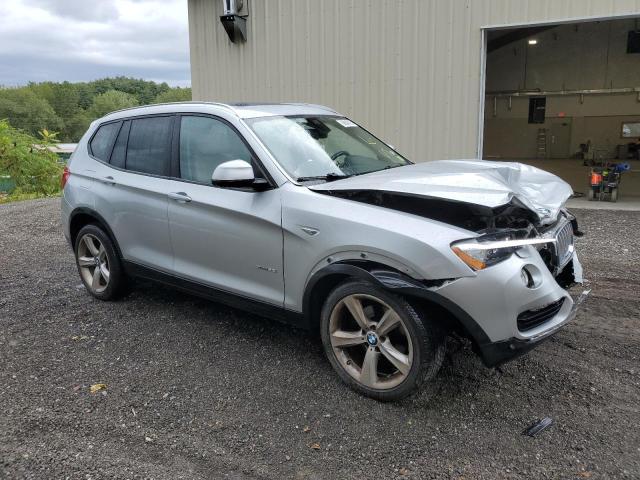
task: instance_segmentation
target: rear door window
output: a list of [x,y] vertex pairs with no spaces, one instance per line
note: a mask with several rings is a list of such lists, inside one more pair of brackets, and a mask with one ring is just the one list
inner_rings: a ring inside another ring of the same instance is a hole
[[103,161],[107,161],[113,142],[115,136],[118,132],[121,122],[114,122],[100,126],[94,135],[90,142],[90,153],[96,158]]
[[155,175],[168,176],[171,153],[172,123],[173,117],[169,116],[132,119],[127,143],[125,164],[127,170]]
[[182,116],[180,130],[180,172],[181,178],[188,180],[211,185],[212,174],[217,166],[227,161],[240,159],[252,164],[252,156],[249,150],[240,137],[231,127],[224,122],[210,117],[196,116]]

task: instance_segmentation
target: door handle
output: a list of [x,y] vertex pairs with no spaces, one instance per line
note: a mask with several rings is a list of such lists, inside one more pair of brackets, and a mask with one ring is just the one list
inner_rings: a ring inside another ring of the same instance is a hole
[[102,179],[102,183],[109,185],[114,185],[116,184],[115,179],[111,176],[107,176]]
[[172,192],[168,194],[168,197],[173,200],[177,201],[181,203],[186,203],[191,202],[192,199],[184,192]]

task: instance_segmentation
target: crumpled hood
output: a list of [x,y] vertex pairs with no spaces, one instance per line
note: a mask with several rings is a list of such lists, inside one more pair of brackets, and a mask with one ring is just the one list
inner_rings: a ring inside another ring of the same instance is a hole
[[553,174],[531,166],[510,162],[496,162],[480,160],[444,160],[421,163],[377,172],[326,183],[310,186],[312,190],[330,191],[357,190],[372,190],[394,192],[440,198],[481,205],[492,208],[507,204],[515,197],[525,206],[537,214],[543,224],[552,222],[573,192],[569,184]]

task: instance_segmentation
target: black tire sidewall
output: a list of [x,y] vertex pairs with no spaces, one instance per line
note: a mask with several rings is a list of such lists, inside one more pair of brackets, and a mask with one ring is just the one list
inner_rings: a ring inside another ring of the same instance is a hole
[[[404,398],[416,392],[423,383],[436,375],[444,356],[444,336],[440,330],[429,322],[421,315],[402,297],[392,294],[370,282],[359,280],[349,280],[336,287],[328,296],[322,308],[320,325],[322,341],[326,356],[334,369],[343,381],[355,390],[379,401],[392,401]],[[372,389],[361,384],[345,371],[334,353],[329,336],[329,322],[331,313],[336,304],[343,298],[352,294],[364,294],[376,297],[386,303],[400,315],[411,338],[413,350],[413,360],[411,369],[406,379],[396,387],[385,390]]]
[[[90,224],[83,227],[77,234],[74,248],[74,252],[77,268],[84,286],[89,293],[96,298],[102,300],[109,300],[117,298],[121,295],[124,290],[126,280],[120,259],[113,243],[109,236],[99,227],[93,224]],[[94,292],[86,283],[81,274],[81,269],[78,259],[78,249],[81,240],[86,234],[90,234],[96,237],[103,244],[109,263],[109,282],[105,290],[101,292]]]

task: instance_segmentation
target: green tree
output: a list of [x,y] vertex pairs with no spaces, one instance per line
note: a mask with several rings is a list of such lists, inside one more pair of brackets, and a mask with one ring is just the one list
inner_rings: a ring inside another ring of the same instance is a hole
[[28,87],[12,88],[0,90],[0,118],[6,118],[13,127],[21,129],[35,136],[38,131],[43,129],[58,130],[62,129],[63,123],[46,99],[40,97]]
[[93,103],[89,110],[90,115],[94,118],[98,118],[116,110],[137,106],[139,101],[133,96],[124,92],[116,90],[109,90],[98,95],[93,99]]
[[192,100],[192,95],[191,88],[184,88],[176,87],[161,93],[155,97],[153,103],[158,103],[179,102],[188,101]]
[[80,98],[80,92],[76,85],[65,81],[61,83],[47,82],[37,84],[33,83],[29,83],[29,88],[33,90],[37,95],[49,102],[58,116],[66,122],[71,117],[76,114],[79,108]]
[[84,82],[79,83],[75,83],[74,85],[79,95],[79,107],[85,110],[89,108],[92,104],[95,93],[92,87],[88,84]]
[[29,83],[26,87],[16,88],[0,88],[0,118],[8,118],[11,124],[35,135],[42,129],[57,131],[59,140],[65,142],[77,142],[86,130],[91,121],[111,111],[138,105],[180,101],[187,101],[191,99],[191,88],[172,88],[167,84],[126,77],[110,77],[87,82],[72,83],[68,82],[51,82]]
[[79,140],[88,128],[92,120],[94,119],[90,113],[84,110],[80,109],[77,113],[66,122],[64,134],[62,137],[65,141],[78,142]]
[[139,104],[143,105],[152,103],[156,96],[171,88],[165,83],[158,84],[152,81],[148,81],[126,77],[114,77],[96,80],[88,83],[94,90],[96,94],[101,94],[111,90],[116,90],[130,94],[136,97]]

